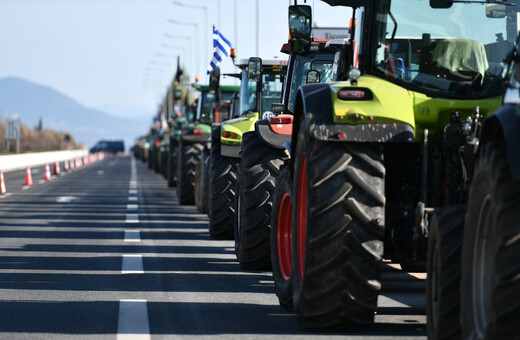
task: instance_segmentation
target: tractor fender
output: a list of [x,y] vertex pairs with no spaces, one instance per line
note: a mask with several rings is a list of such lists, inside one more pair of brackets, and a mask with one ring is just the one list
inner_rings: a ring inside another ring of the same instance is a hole
[[505,105],[500,108],[492,115],[488,116],[484,121],[481,135],[480,144],[482,145],[488,141],[503,138],[505,143],[510,167],[511,174],[514,179],[520,179],[520,159],[518,151],[520,148],[520,108],[515,105]]
[[261,141],[267,145],[272,148],[283,149],[285,148],[284,144],[291,141],[291,135],[283,135],[273,132],[269,126],[269,123],[267,119],[263,119],[255,122],[255,129]]
[[[300,86],[298,96],[302,106],[299,113],[304,115],[304,117],[295,117],[295,128],[300,119],[305,119],[309,134],[314,138],[318,140],[324,141],[375,142],[414,142],[414,130],[409,124],[401,123],[377,123],[355,124],[341,124],[333,122],[333,115],[334,109],[331,96],[331,90],[328,84],[319,83]],[[340,139],[341,134],[344,138]]]

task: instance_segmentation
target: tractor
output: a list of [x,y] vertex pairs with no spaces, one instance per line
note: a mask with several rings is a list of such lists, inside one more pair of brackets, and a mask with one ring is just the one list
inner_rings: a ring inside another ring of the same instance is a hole
[[271,104],[280,102],[283,72],[287,64],[287,60],[279,59],[262,59],[253,56],[252,58],[240,60],[237,65],[241,70],[241,81],[239,99],[239,108],[240,116],[215,125],[212,127],[211,154],[209,168],[210,177],[209,217],[209,231],[211,239],[234,239],[234,232],[236,185],[237,168],[239,164],[242,139],[243,133],[254,130],[255,122],[265,114],[270,114]]
[[[205,85],[197,85],[197,89],[200,93],[198,99],[196,115],[193,122],[183,125],[177,147],[177,173],[176,182],[177,194],[180,204],[195,204],[195,174],[197,165],[207,152],[211,138],[211,124],[220,121],[219,112],[215,109],[217,106],[215,91],[211,90],[209,86]],[[238,89],[236,86],[221,86],[219,90],[221,94],[220,100],[229,100]]]
[[[428,336],[433,339],[512,339],[517,337],[516,324],[519,320],[518,313],[520,309],[518,284],[520,251],[518,241],[520,233],[520,216],[517,208],[520,201],[520,164],[517,156],[520,145],[520,116],[518,107],[520,100],[518,89],[520,84],[520,39],[517,39],[515,48],[506,57],[508,81],[502,107],[475,127],[466,142],[474,152],[470,158],[466,157],[461,161],[468,174],[464,181],[467,203],[449,205],[436,210],[432,218],[428,248],[427,304]],[[510,8],[501,5],[494,7],[510,13]]]
[[[344,69],[339,71],[338,82],[301,85],[296,96],[289,168],[277,178],[272,220],[279,230],[279,260],[285,269],[285,276],[274,280],[281,306],[294,310],[299,327],[310,329],[353,328],[373,323],[380,289],[383,259],[399,263],[404,271],[425,271],[432,214],[442,206],[466,203],[466,183],[472,174],[464,167],[464,160],[474,158],[476,145],[470,142],[482,119],[501,107],[507,70],[503,59],[512,47],[518,30],[516,7],[503,1],[399,0],[322,0],[332,6],[348,6],[352,8],[351,41],[343,57]],[[289,7],[289,24],[292,38],[304,47],[310,43],[312,15],[310,6],[297,5]]]
[[270,245],[271,225],[270,220],[275,180],[279,173],[280,167],[288,157],[285,144],[291,140],[294,102],[299,85],[313,82],[331,82],[333,71],[334,52],[337,47],[344,43],[344,39],[336,41],[324,40],[314,40],[309,51],[293,52],[289,43],[283,44],[281,52],[290,55],[282,93],[282,103],[274,103],[271,108],[273,115],[256,121],[254,130],[243,134],[240,161],[237,172],[237,180],[235,218],[235,252],[242,269],[258,270],[271,268],[271,256]]

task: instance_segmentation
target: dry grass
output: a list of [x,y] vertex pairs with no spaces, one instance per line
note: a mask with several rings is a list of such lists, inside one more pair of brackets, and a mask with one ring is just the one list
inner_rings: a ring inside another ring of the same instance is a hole
[[[49,151],[70,150],[84,148],[83,143],[79,144],[76,143],[73,137],[64,132],[57,132],[47,129],[40,130],[36,129],[29,129],[26,125],[22,124],[21,126],[20,147],[20,153],[29,152]],[[15,142],[10,143],[10,150],[6,149],[7,145],[6,140],[6,124],[4,121],[0,121],[0,153],[15,153]],[[69,141],[66,141],[68,135]]]

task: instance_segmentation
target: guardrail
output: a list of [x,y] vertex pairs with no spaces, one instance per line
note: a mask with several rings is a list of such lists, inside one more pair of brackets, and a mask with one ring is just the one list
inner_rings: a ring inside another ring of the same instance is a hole
[[0,156],[0,171],[6,172],[18,170],[27,168],[27,166],[36,166],[54,163],[81,157],[88,155],[88,150],[83,150],[58,151],[50,152],[32,153],[13,155],[8,155]]

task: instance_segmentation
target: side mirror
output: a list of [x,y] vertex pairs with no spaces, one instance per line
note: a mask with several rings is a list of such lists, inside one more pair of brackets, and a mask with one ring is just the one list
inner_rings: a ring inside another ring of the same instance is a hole
[[248,80],[254,82],[256,82],[260,81],[261,75],[262,63],[262,59],[258,57],[250,57],[248,63]]
[[291,38],[310,38],[311,30],[311,23],[312,15],[311,6],[307,5],[290,5],[289,8],[289,26]]
[[308,84],[319,83],[320,81],[320,72],[315,70],[309,70],[306,77],[306,83]]
[[449,8],[452,6],[453,2],[453,0],[430,0],[430,7],[435,8]]
[[310,42],[311,31],[312,21],[312,8],[308,5],[290,5],[289,8],[289,28],[291,40],[290,39],[292,51],[296,53],[301,53],[309,50]]
[[506,17],[507,12],[507,8],[506,5],[502,4],[486,4],[485,8],[486,10],[486,17],[491,18],[502,18]]
[[271,111],[275,114],[277,115],[283,113],[285,109],[285,107],[283,103],[273,103],[271,106]]

